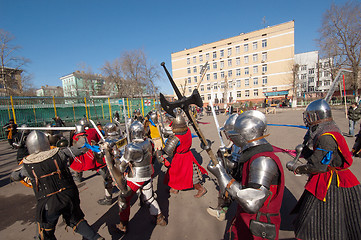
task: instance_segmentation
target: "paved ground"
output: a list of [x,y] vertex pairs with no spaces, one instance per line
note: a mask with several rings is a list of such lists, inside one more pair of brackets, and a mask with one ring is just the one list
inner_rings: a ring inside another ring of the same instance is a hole
[[[120,222],[117,216],[118,210],[116,202],[117,193],[114,193],[113,206],[100,206],[95,202],[104,195],[101,177],[94,172],[86,172],[84,181],[78,185],[81,199],[81,206],[90,225],[107,239],[193,239],[203,239],[216,240],[223,239],[226,227],[230,224],[237,205],[233,203],[225,222],[220,222],[207,214],[206,207],[217,205],[217,191],[215,187],[215,179],[211,176],[207,177],[204,185],[208,189],[208,193],[200,199],[194,199],[195,190],[183,191],[176,195],[169,196],[163,182],[165,169],[156,164],[156,175],[153,185],[157,195],[160,206],[167,218],[168,223],[167,227],[154,226],[151,218],[146,207],[140,207],[138,199],[134,199],[131,211],[131,220],[129,226],[129,233],[123,235],[114,230],[114,224]],[[35,200],[32,189],[27,188],[20,183],[10,183],[9,176],[10,170],[16,166],[15,153],[4,140],[0,145],[0,233],[1,239],[31,239],[35,234],[34,212]],[[285,170],[286,187],[281,211],[282,221],[280,239],[292,239],[294,236],[291,223],[293,218],[289,213],[302,193],[306,177],[297,177]],[[267,131],[271,134],[267,139],[276,146],[288,149],[292,149],[302,141],[305,130],[297,128],[269,126]],[[283,109],[274,114],[267,115],[268,122],[275,124],[295,124],[302,125],[302,110]],[[205,116],[201,121],[211,123],[200,125],[206,137],[214,142],[212,148],[215,153],[219,145],[215,125],[211,116]],[[63,222],[59,220],[56,232],[57,239],[81,239],[80,235],[73,233],[72,228],[65,229]],[[199,148],[199,139],[195,137],[192,151],[204,168],[209,162],[209,156]],[[334,119],[343,132],[347,132],[348,124],[343,108],[333,110]],[[351,169],[360,180],[361,178],[361,162],[360,158],[356,158]],[[284,166],[292,158],[285,153],[278,153]],[[226,120],[226,116],[220,114],[219,119],[221,125]],[[346,138],[350,148],[353,144],[354,138]],[[357,125],[356,132],[360,129]]]

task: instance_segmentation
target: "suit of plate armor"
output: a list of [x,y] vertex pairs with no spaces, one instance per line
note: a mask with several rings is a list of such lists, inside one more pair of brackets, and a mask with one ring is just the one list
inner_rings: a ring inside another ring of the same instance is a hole
[[[294,172],[298,174],[307,174],[309,177],[305,186],[305,190],[293,211],[297,216],[294,222],[295,226],[295,236],[300,239],[361,239],[361,186],[358,180],[349,168],[353,162],[352,157],[346,142],[339,129],[333,120],[331,109],[327,102],[323,98],[310,103],[303,114],[304,121],[309,130],[304,139],[302,155],[307,160],[307,164],[295,165]],[[325,222],[325,216],[327,216],[327,225]]]
[[118,203],[120,210],[120,222],[117,226],[121,231],[126,232],[126,226],[129,220],[130,210],[130,201],[133,195],[139,190],[140,190],[142,200],[149,208],[150,214],[156,217],[156,224],[164,226],[167,225],[162,214],[158,203],[154,196],[152,181],[152,176],[154,172],[152,161],[153,148],[149,139],[144,139],[144,126],[138,121],[134,121],[130,127],[131,142],[125,148],[124,154],[121,159],[120,170],[121,172],[126,173],[126,176],[128,191],[120,192]]
[[[265,135],[267,123],[264,114],[255,110],[250,110],[238,116],[234,124],[233,130],[227,131],[232,142],[237,146],[241,148],[237,166],[239,174],[231,176],[224,167],[221,160],[215,167],[211,162],[207,168],[217,177],[219,185],[220,191],[223,195],[227,192],[239,205],[236,217],[231,227],[231,234],[234,235],[234,239],[251,239],[252,237],[259,236],[267,238],[277,238],[280,225],[280,217],[279,212],[282,201],[284,186],[284,180],[283,169],[279,159],[273,152],[273,147],[265,140]],[[260,233],[256,225],[264,225],[269,223],[273,228],[268,231]]]

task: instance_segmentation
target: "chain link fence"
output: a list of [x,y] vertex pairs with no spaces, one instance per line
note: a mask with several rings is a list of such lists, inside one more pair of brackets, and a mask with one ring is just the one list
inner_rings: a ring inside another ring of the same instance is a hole
[[[91,119],[96,122],[98,121],[104,124],[111,121],[116,111],[118,111],[120,117],[120,121],[124,123],[123,102],[125,109],[125,113],[128,117],[132,117],[134,110],[139,110],[143,116],[153,109],[155,108],[155,100],[150,98],[124,98],[92,97],[79,97],[75,98],[55,97],[0,97],[0,122],[1,126],[4,126],[8,123],[10,119],[14,119],[18,126],[25,124],[32,127],[39,126],[44,126],[50,123],[55,124],[54,118],[58,116],[65,122],[66,126],[74,126],[74,123],[83,118]],[[0,128],[0,139],[6,139],[4,128]]]

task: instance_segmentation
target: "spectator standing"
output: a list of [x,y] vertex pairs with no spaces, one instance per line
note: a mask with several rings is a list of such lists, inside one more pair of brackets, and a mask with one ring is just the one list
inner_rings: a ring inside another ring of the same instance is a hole
[[359,119],[360,121],[361,115],[361,109],[358,107],[356,102],[353,102],[351,106],[349,107],[347,115],[349,120],[349,137],[353,137],[354,136],[355,124],[356,124]]
[[8,123],[3,126],[3,129],[5,129],[5,132],[7,135],[8,142],[12,149],[13,148],[14,150],[13,141],[14,143],[14,139],[17,133],[17,125],[14,121],[14,119],[10,119]]

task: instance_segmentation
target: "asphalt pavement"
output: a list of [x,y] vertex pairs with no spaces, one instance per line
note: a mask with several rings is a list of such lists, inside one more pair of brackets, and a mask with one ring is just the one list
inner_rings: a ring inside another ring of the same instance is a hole
[[[102,177],[93,171],[84,172],[84,181],[77,184],[79,189],[81,201],[81,207],[89,224],[101,234],[106,239],[127,239],[138,240],[150,239],[154,240],[161,239],[175,240],[182,239],[201,239],[218,240],[224,238],[226,227],[230,225],[236,209],[237,204],[233,202],[226,216],[226,220],[221,222],[208,214],[206,210],[208,206],[216,206],[218,193],[216,187],[216,180],[212,175],[206,176],[204,185],[208,191],[206,195],[199,199],[194,198],[196,190],[181,191],[176,195],[169,195],[168,189],[163,183],[166,169],[156,163],[155,168],[156,173],[153,184],[161,210],[166,217],[168,225],[164,227],[154,225],[154,220],[150,215],[146,206],[140,206],[139,199],[133,198],[128,233],[124,235],[116,230],[114,224],[119,223],[116,187],[114,189],[112,206],[99,206],[96,201],[104,196]],[[8,146],[7,141],[1,141],[0,146],[0,231],[1,239],[13,240],[24,239],[34,239],[36,226],[34,218],[36,201],[32,190],[18,182],[10,182],[9,175],[12,169],[16,167],[16,152]],[[292,159],[287,153],[277,153],[284,167],[286,187],[281,211],[282,221],[280,235],[280,239],[294,239],[292,221],[295,217],[289,214],[302,193],[307,177],[303,176],[297,177],[285,168],[285,164]],[[296,145],[300,144],[306,131],[298,127],[269,126],[267,139],[271,144],[284,149],[294,149]],[[277,109],[276,114],[266,114],[268,123],[277,124],[303,125],[302,115],[303,109]],[[212,116],[205,116],[200,119],[200,126],[205,136],[213,142],[212,147],[213,152],[216,152],[220,144],[214,121]],[[60,217],[56,231],[56,238],[61,239],[83,239],[80,235],[73,233],[72,228],[67,228]],[[200,148],[200,142],[198,138],[193,138],[192,151],[199,162],[205,169],[210,160],[206,152]],[[344,107],[333,108],[333,115],[336,122],[343,132],[348,132],[348,121],[345,117]],[[361,158],[354,158],[354,163],[350,168],[357,177],[361,180]],[[223,115],[217,115],[221,126],[228,116]],[[346,137],[350,150],[354,142],[354,138]],[[358,123],[355,132],[360,131]]]

